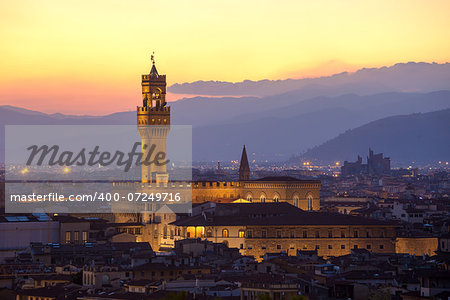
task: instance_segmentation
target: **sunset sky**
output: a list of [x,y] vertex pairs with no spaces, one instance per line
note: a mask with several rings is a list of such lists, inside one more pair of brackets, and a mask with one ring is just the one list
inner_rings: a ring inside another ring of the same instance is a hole
[[409,61],[450,62],[450,1],[382,1],[349,0],[287,1],[240,1],[133,0],[45,1],[0,1],[0,105],[12,105],[51,113],[58,112],[70,114],[103,114],[134,109],[140,99],[140,75],[149,72],[151,51],[155,51],[158,70],[168,76],[168,84],[205,80],[232,81],[313,77],[345,71],[353,71],[362,67],[375,67]]

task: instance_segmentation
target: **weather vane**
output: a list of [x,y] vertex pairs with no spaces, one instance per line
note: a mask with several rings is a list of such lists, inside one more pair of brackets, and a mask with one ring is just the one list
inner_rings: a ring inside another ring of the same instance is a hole
[[155,51],[154,53],[154,50],[151,56],[151,60],[153,64],[155,64],[154,55]]

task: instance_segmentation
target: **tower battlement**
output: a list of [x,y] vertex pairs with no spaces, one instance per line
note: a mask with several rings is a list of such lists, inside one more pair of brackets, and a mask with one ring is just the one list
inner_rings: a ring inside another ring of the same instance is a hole
[[166,106],[162,107],[152,107],[144,106],[142,107],[138,106],[137,109],[138,114],[140,113],[144,114],[149,113],[170,113],[170,107]]
[[166,75],[153,75],[146,74],[142,75],[142,81],[150,81],[157,82],[166,83]]

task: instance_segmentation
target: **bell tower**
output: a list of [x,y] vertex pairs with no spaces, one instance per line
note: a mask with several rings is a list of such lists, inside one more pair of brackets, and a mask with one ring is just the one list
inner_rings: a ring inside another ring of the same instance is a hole
[[[137,106],[137,123],[138,129],[141,139],[141,148],[144,158],[148,156],[153,146],[153,153],[161,152],[166,153],[166,140],[170,130],[170,108],[167,104],[165,99],[166,95],[166,75],[159,75],[155,65],[154,55],[151,55],[152,66],[149,74],[142,75],[141,79],[142,91],[142,106]],[[143,164],[141,168],[141,180],[143,183],[152,182],[168,182],[168,174],[165,165],[158,166],[154,164],[148,165]]]

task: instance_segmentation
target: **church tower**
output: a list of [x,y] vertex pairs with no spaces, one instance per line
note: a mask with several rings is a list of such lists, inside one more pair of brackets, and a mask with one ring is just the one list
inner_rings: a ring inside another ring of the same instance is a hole
[[[142,75],[142,106],[137,106],[137,123],[138,129],[141,139],[143,157],[147,157],[151,147],[155,146],[153,153],[163,152],[166,153],[166,140],[170,130],[170,108],[167,104],[165,99],[166,95],[166,75],[159,75],[155,65],[154,55],[151,55],[152,67],[149,74]],[[157,182],[168,182],[168,177],[166,165],[158,166],[154,164],[147,166],[143,164],[141,170],[141,181],[144,183],[156,181]]]
[[243,181],[250,180],[250,170],[247,155],[245,145],[244,145],[241,157],[239,171],[239,181]]

